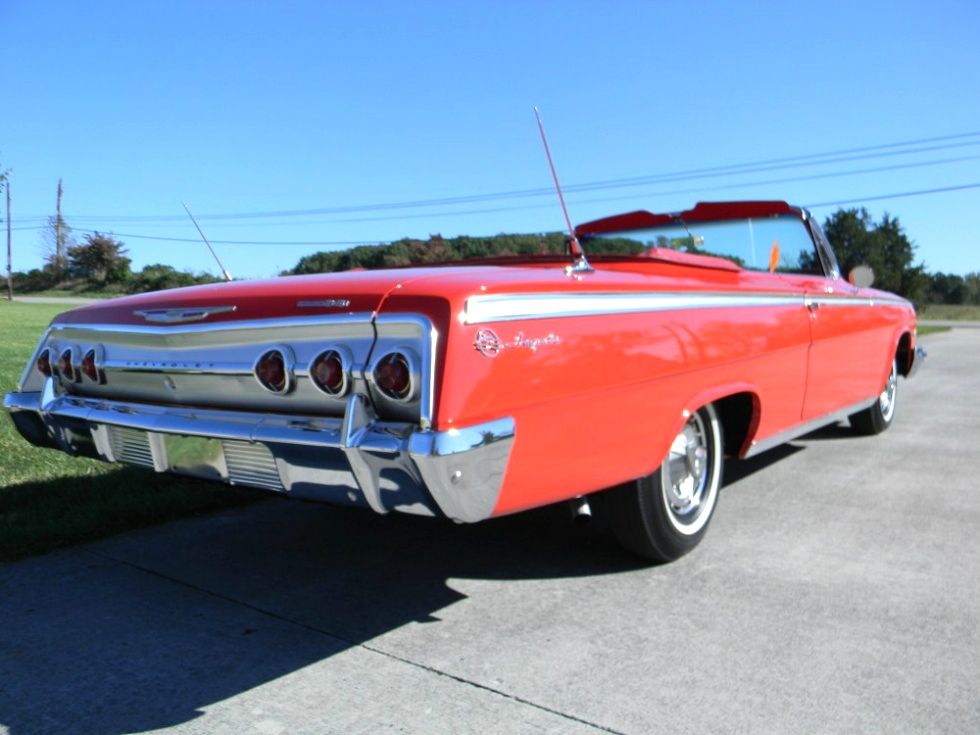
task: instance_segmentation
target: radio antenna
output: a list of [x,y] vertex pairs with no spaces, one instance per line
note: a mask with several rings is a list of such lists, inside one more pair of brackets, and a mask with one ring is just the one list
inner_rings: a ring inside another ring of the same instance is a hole
[[569,235],[569,245],[571,252],[575,257],[575,263],[568,269],[570,273],[593,272],[594,270],[587,261],[585,254],[575,234],[566,206],[545,134],[538,107],[534,106],[534,110],[538,127],[563,214]]
[[224,269],[223,265],[192,214],[184,201],[181,199],[181,203],[207,246],[219,267],[226,281],[231,282],[232,278],[228,271]]

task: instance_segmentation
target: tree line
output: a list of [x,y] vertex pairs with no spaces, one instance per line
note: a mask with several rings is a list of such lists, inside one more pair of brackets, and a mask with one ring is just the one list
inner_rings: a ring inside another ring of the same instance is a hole
[[875,273],[874,287],[901,295],[920,307],[929,304],[980,305],[980,273],[974,271],[964,276],[940,273],[928,273],[923,262],[915,263],[916,246],[907,237],[897,218],[886,214],[876,223],[865,208],[838,209],[824,222],[823,229],[834,250],[843,274],[860,265],[869,265]]
[[79,243],[70,237],[70,229],[62,222],[58,222],[59,239],[67,241],[48,248],[44,268],[13,274],[14,289],[19,292],[34,292],[73,287],[77,290],[104,293],[133,294],[222,281],[209,273],[195,273],[177,270],[171,266],[163,264],[148,265],[133,273],[125,245],[113,236],[95,232],[86,234]]
[[[294,268],[285,274],[294,275],[344,271],[354,269],[370,269],[503,256],[561,255],[568,251],[568,237],[563,233],[554,232],[541,234],[500,234],[489,237],[462,236],[450,238],[434,235],[425,240],[406,238],[385,245],[359,246],[348,250],[316,253],[302,258]],[[591,254],[636,254],[643,249],[638,242],[624,239],[602,241],[589,250]]]
[[[925,264],[915,262],[916,246],[906,235],[897,218],[886,213],[880,221],[875,222],[865,208],[840,209],[824,221],[822,229],[833,247],[844,276],[857,265],[869,265],[875,273],[874,287],[899,294],[920,306],[927,304],[965,304],[980,305],[980,273],[970,273],[965,276],[926,272]],[[426,240],[406,238],[387,245],[361,246],[348,250],[316,253],[302,258],[289,274],[336,272],[359,268],[368,269],[503,255],[559,254],[567,252],[567,236],[561,232],[542,235],[519,235],[505,234],[481,238],[465,236],[447,239],[437,234]],[[637,254],[643,246],[633,239],[596,239],[589,243],[588,254]]]
[[[823,222],[823,229],[833,247],[845,276],[856,265],[869,265],[875,273],[875,287],[899,294],[921,306],[928,304],[980,304],[980,272],[961,275],[926,272],[924,263],[915,261],[916,246],[907,237],[897,218],[886,214],[876,222],[865,209],[840,209]],[[59,240],[68,237],[66,245],[50,246],[44,268],[14,275],[14,288],[21,292],[48,290],[74,283],[99,292],[136,293],[221,281],[211,274],[179,271],[168,265],[154,264],[133,273],[125,245],[113,236],[97,232],[86,234],[80,243],[70,237],[70,229],[63,221],[56,223]],[[500,256],[559,255],[567,252],[567,236],[563,233],[501,234],[490,237],[457,236],[449,239],[435,234],[426,239],[405,238],[388,244],[360,246],[345,250],[315,253],[301,258],[295,267],[281,275],[292,275],[369,269]],[[625,238],[591,241],[589,254],[637,254],[643,247],[638,241]]]

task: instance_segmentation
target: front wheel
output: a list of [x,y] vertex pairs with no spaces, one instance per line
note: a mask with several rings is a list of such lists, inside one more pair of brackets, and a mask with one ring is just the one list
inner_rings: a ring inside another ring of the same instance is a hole
[[647,559],[658,562],[672,561],[687,553],[697,545],[705,533],[716,504],[722,476],[723,452],[721,427],[713,406],[708,405],[691,414],[672,444],[668,454],[659,468],[652,474],[606,491],[605,495],[610,521],[614,532],[621,544],[631,551]]
[[877,401],[868,408],[850,416],[849,421],[852,427],[858,434],[873,435],[883,432],[892,424],[897,407],[898,393],[898,372],[897,359],[892,364],[891,370]]

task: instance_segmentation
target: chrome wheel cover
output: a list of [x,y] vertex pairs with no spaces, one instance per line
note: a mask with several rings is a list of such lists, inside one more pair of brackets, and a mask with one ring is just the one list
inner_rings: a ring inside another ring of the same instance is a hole
[[668,455],[661,468],[663,498],[670,522],[677,531],[685,535],[697,533],[709,519],[717,494],[717,465],[720,449],[717,437],[717,429],[709,426],[700,412],[693,413],[673,442]]
[[887,380],[884,388],[879,397],[879,406],[882,417],[886,423],[890,423],[895,412],[897,400],[897,393],[898,379],[896,363],[893,362],[891,371]]

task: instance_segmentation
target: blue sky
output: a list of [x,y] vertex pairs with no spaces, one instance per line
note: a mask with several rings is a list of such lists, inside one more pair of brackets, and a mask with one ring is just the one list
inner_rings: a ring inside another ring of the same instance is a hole
[[185,201],[232,276],[246,278],[274,275],[314,251],[414,237],[555,231],[565,229],[532,111],[539,106],[573,223],[635,209],[673,212],[703,200],[774,198],[809,206],[821,221],[841,206],[866,207],[877,221],[886,212],[898,218],[930,272],[980,272],[980,4],[973,0],[807,3],[660,1],[285,2],[0,0],[0,38],[5,70],[0,88],[0,166],[11,169],[14,271],[43,265],[40,229],[55,211],[58,178],[64,181],[63,215],[79,239],[87,230],[113,234],[127,246],[135,271],[151,263],[220,273],[180,203]]

